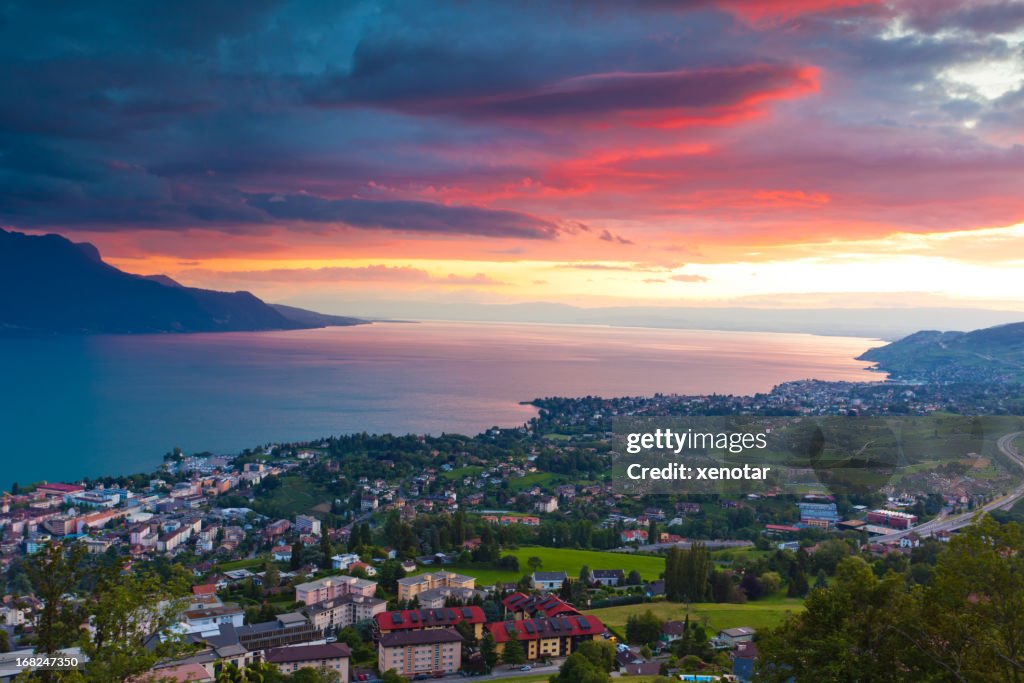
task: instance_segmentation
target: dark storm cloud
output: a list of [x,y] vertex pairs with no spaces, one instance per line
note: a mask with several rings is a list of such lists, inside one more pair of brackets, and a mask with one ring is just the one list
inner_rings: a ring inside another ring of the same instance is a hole
[[752,97],[807,84],[807,76],[801,69],[788,65],[758,64],[738,67],[660,72],[616,72],[588,75],[545,84],[533,89],[462,98],[431,99],[417,88],[404,92],[404,99],[393,94],[385,104],[409,112],[448,113],[475,118],[514,118],[537,119],[564,117],[580,119],[603,116],[610,112],[714,108],[739,104]]
[[307,195],[282,195],[254,194],[245,196],[247,204],[264,212],[274,219],[315,223],[342,223],[351,227],[366,229],[388,229],[406,232],[536,239],[549,239],[555,237],[558,231],[557,226],[547,221],[518,212],[486,209],[470,206],[447,206],[419,201],[393,201],[354,199],[329,199]]

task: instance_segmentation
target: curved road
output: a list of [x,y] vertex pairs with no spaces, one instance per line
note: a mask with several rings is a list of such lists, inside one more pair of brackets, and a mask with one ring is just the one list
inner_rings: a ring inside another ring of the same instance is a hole
[[[954,531],[969,525],[978,513],[988,513],[998,509],[1008,510],[1020,499],[1024,496],[1024,478],[1020,484],[1009,493],[996,499],[973,511],[952,516],[941,516],[910,529],[871,538],[869,542],[884,542],[898,539],[913,532],[922,537],[930,536],[940,531]],[[1018,463],[1024,472],[1024,455],[1013,447],[1013,441],[1019,437],[1024,436],[1024,432],[1015,432],[1003,436],[997,440],[996,445],[999,451]]]

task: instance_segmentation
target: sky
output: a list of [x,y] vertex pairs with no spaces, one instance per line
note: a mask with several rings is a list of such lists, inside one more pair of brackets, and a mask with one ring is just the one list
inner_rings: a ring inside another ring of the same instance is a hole
[[64,3],[60,12],[40,2],[0,3],[0,227],[34,233],[54,232],[99,246],[108,261],[132,273],[164,273],[188,285],[253,292],[265,299],[339,313],[388,301],[458,304],[553,302],[577,305],[927,306],[964,305],[1024,310],[1024,2],[949,0],[743,0],[324,2],[185,0],[174,3]]

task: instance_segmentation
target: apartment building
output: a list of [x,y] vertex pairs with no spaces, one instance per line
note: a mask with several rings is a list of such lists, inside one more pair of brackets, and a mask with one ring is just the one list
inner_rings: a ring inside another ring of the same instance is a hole
[[364,620],[371,619],[386,610],[387,604],[385,600],[361,595],[349,594],[307,607],[304,611],[316,630],[326,636],[338,630]]
[[446,571],[439,571],[398,579],[398,600],[410,600],[425,591],[443,587],[460,588],[466,588],[471,589],[475,588],[475,578]]
[[409,678],[421,675],[447,674],[457,672],[461,667],[462,636],[453,629],[436,629],[432,630],[398,631],[381,636],[378,646],[378,669],[382,672],[394,669],[399,675]]
[[369,580],[346,576],[333,576],[297,585],[295,600],[309,606],[314,605],[348,595],[360,595],[366,597],[374,597],[376,593],[377,583]]

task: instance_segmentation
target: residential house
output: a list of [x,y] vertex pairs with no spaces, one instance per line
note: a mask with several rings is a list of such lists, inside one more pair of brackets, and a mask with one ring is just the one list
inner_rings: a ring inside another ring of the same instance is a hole
[[532,586],[534,590],[551,591],[560,591],[567,578],[566,572],[534,572],[532,575]]
[[592,584],[608,587],[615,587],[624,584],[625,580],[625,572],[621,569],[596,569],[590,571],[590,580]]

